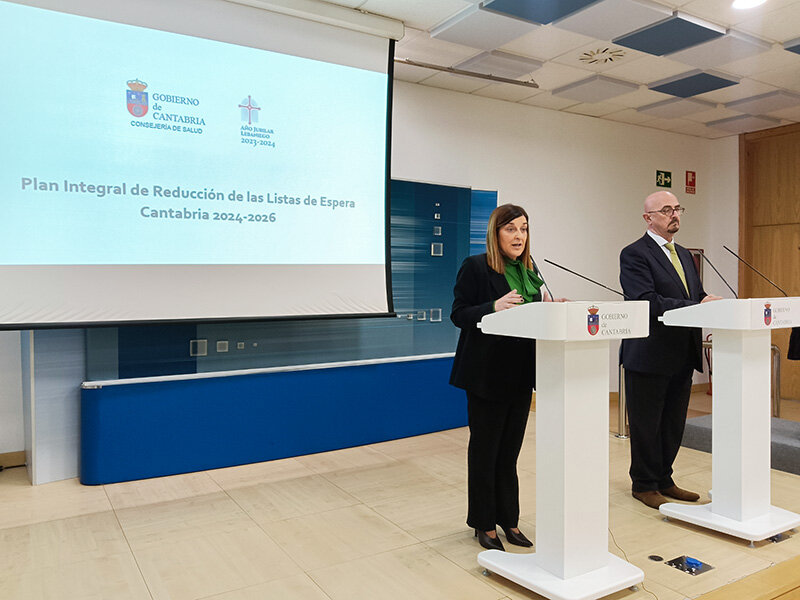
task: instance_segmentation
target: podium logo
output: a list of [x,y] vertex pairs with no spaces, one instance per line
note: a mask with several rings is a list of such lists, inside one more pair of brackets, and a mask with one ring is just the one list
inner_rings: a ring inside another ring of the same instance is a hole
[[143,117],[148,111],[148,93],[144,91],[147,87],[146,83],[136,79],[127,81],[127,85],[130,89],[126,91],[127,108],[130,114],[138,118]]
[[587,317],[587,327],[589,334],[593,336],[597,334],[599,330],[600,315],[598,314],[599,308],[595,306],[591,306],[587,309],[589,313]]
[[769,303],[765,303],[764,308],[764,321],[765,325],[769,326],[771,324],[772,320],[772,315],[771,304]]

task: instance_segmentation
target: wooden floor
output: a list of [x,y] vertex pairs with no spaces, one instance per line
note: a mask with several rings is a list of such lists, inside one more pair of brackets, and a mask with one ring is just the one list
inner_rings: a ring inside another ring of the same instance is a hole
[[[459,429],[396,441],[272,462],[122,484],[86,487],[73,480],[32,487],[23,468],[0,473],[0,600],[201,600],[483,600],[540,599],[536,595],[495,575],[484,577],[475,559],[480,548],[465,525],[465,461],[467,430]],[[787,561],[800,556],[800,534],[780,543],[758,543],[754,549],[741,540],[663,519],[630,496],[628,442],[610,436],[610,551],[644,569],[645,583],[636,591],[625,590],[608,597],[614,600],[682,600],[717,591],[714,599],[754,600],[748,596],[720,595],[722,587],[750,576],[800,577],[800,570]],[[520,460],[522,530],[533,539],[535,518],[535,413],[532,413]],[[711,456],[705,453],[682,448],[675,465],[679,485],[702,492],[705,502],[711,482]],[[800,513],[800,476],[772,471],[772,504]],[[652,554],[668,559],[689,554],[715,566],[713,570],[695,577],[648,558]]]

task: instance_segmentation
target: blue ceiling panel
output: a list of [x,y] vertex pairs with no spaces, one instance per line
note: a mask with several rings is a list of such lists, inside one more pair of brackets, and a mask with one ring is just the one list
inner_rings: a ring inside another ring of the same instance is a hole
[[538,24],[547,24],[573,13],[597,1],[598,0],[492,0],[481,3],[482,9]]
[[785,42],[784,42],[783,46],[785,50],[799,54],[800,54],[800,38]]
[[711,91],[737,84],[738,81],[710,73],[695,70],[682,75],[650,84],[649,89],[679,97],[686,98]]
[[635,32],[624,35],[613,40],[614,43],[654,55],[661,56],[682,50],[724,35],[724,29],[707,26],[694,19],[688,19],[677,13],[669,18]]

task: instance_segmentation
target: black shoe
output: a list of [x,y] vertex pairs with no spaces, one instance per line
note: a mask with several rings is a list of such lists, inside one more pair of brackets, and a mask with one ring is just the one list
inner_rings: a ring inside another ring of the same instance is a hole
[[513,532],[511,528],[503,528],[506,537],[508,542],[514,545],[525,547],[532,547],[533,543],[521,532],[517,533]]
[[476,529],[475,534],[481,546],[487,549],[492,550],[497,550],[504,551],[504,547],[498,536],[493,538],[488,536],[487,532]]

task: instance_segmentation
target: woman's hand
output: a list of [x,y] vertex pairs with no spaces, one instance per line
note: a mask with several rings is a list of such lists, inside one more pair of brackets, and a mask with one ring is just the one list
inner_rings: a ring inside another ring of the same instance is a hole
[[548,292],[544,290],[543,297],[543,301],[546,302],[570,302],[571,300],[567,298],[552,298]]
[[495,312],[511,308],[522,303],[523,299],[521,295],[517,293],[517,289],[514,289],[494,302],[494,308]]

